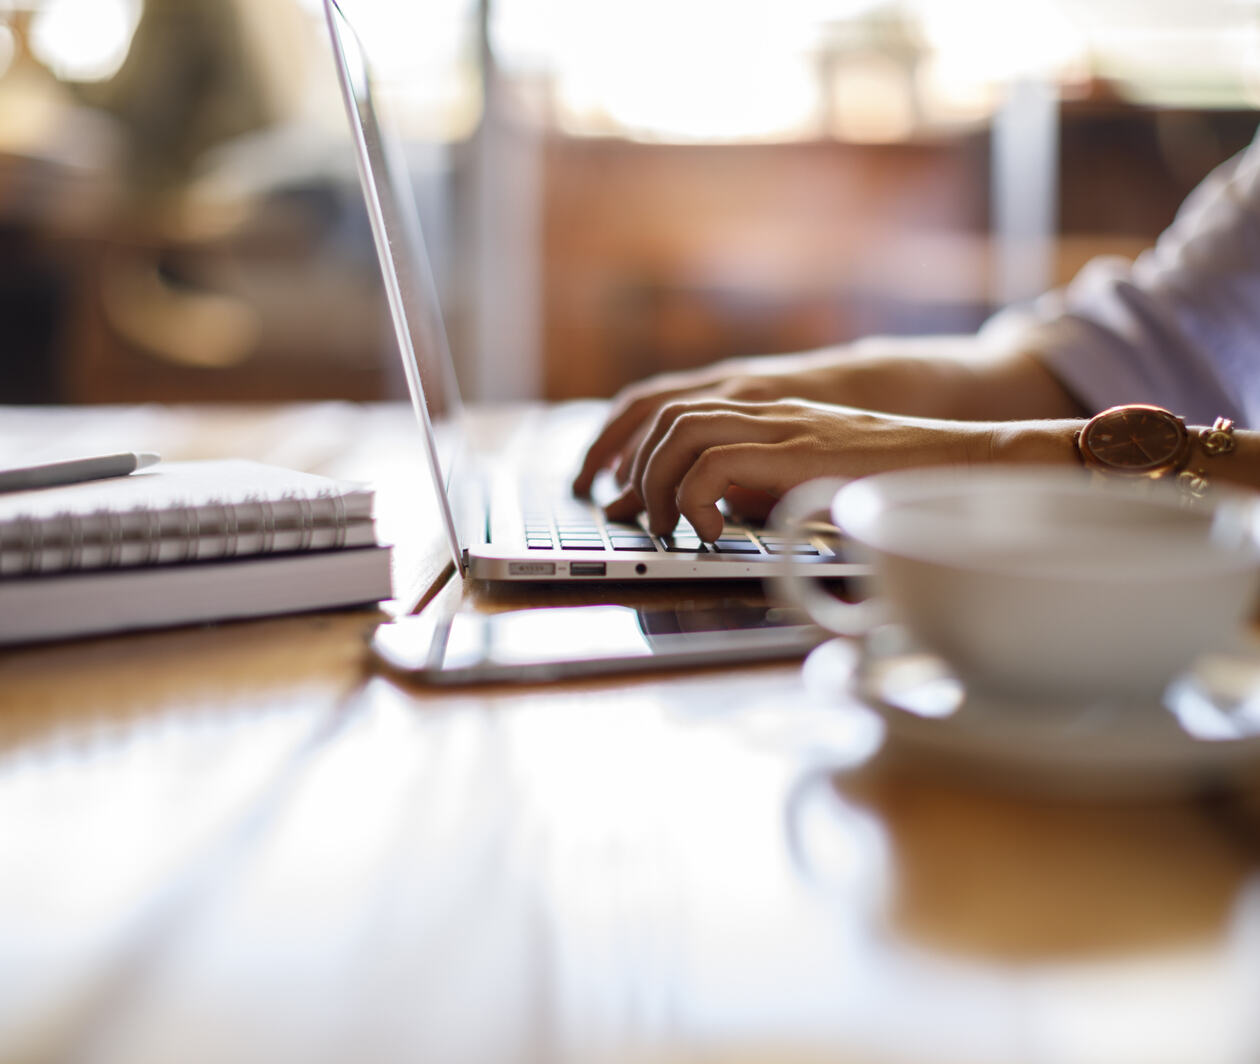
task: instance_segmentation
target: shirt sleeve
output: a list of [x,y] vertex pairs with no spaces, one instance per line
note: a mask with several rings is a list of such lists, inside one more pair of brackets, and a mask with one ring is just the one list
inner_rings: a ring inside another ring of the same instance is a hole
[[1047,294],[1028,306],[1008,308],[987,322],[981,333],[1013,342],[1040,359],[1085,406],[1096,410],[1123,403],[1144,402],[1165,406],[1197,423],[1211,423],[1216,416],[1232,417],[1242,427],[1260,427],[1260,140],[1259,136],[1250,147],[1215,170],[1186,200],[1173,223],[1152,247],[1133,262],[1104,258],[1091,261],[1066,288]]

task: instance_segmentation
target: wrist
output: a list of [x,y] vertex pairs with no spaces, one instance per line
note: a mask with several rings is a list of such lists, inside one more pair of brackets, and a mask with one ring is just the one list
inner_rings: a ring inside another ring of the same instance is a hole
[[[1174,486],[1188,503],[1209,494],[1213,481],[1222,480],[1246,483],[1251,466],[1245,453],[1250,440],[1241,441],[1230,418],[1218,417],[1213,425],[1187,425],[1185,419],[1164,408],[1147,404],[1124,404],[1099,412],[1085,424],[1076,442],[1083,466],[1104,477],[1135,482],[1164,481]],[[1239,442],[1244,442],[1243,452],[1239,451]]]
[[1002,422],[991,422],[984,425],[980,433],[985,451],[981,456],[982,461],[1007,464],[1081,466],[1076,443],[1077,434],[1085,423],[1083,419],[1053,419],[1049,420]]

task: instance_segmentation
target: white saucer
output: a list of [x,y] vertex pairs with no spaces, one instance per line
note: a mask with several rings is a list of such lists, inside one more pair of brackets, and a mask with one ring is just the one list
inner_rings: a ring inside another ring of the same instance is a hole
[[919,769],[930,768],[1005,787],[1083,797],[1159,797],[1242,783],[1242,773],[1260,768],[1260,660],[1221,656],[1202,659],[1194,671],[1169,685],[1161,704],[1032,705],[1015,702],[1000,703],[971,696],[943,662],[885,631],[864,646],[838,638],[815,649],[805,663],[805,682],[812,692],[833,701],[855,699],[881,716],[887,732],[881,756]]

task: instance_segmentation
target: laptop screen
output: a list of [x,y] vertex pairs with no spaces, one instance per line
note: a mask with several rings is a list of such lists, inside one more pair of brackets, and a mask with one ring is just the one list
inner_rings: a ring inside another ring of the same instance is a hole
[[437,288],[420,225],[414,191],[399,139],[393,132],[373,90],[371,67],[360,39],[334,0],[323,1],[346,112],[353,137],[360,181],[370,221],[396,339],[411,400],[425,436],[426,451],[457,568],[464,571],[460,545],[469,542],[466,529],[458,526],[469,517],[459,497],[458,465],[463,453],[463,413],[448,339],[442,319]]

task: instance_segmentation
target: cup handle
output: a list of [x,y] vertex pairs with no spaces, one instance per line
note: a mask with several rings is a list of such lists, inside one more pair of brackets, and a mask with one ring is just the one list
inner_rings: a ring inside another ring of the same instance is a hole
[[[885,622],[885,612],[882,601],[871,599],[856,603],[845,602],[821,590],[816,579],[808,576],[808,563],[794,560],[792,552],[784,552],[772,578],[772,585],[779,598],[804,610],[815,623],[839,635],[861,637]],[[782,497],[771,514],[771,526],[788,541],[802,543],[807,540],[802,531],[805,521],[818,512],[829,513],[833,497],[849,480],[825,478],[808,482],[793,488]]]

